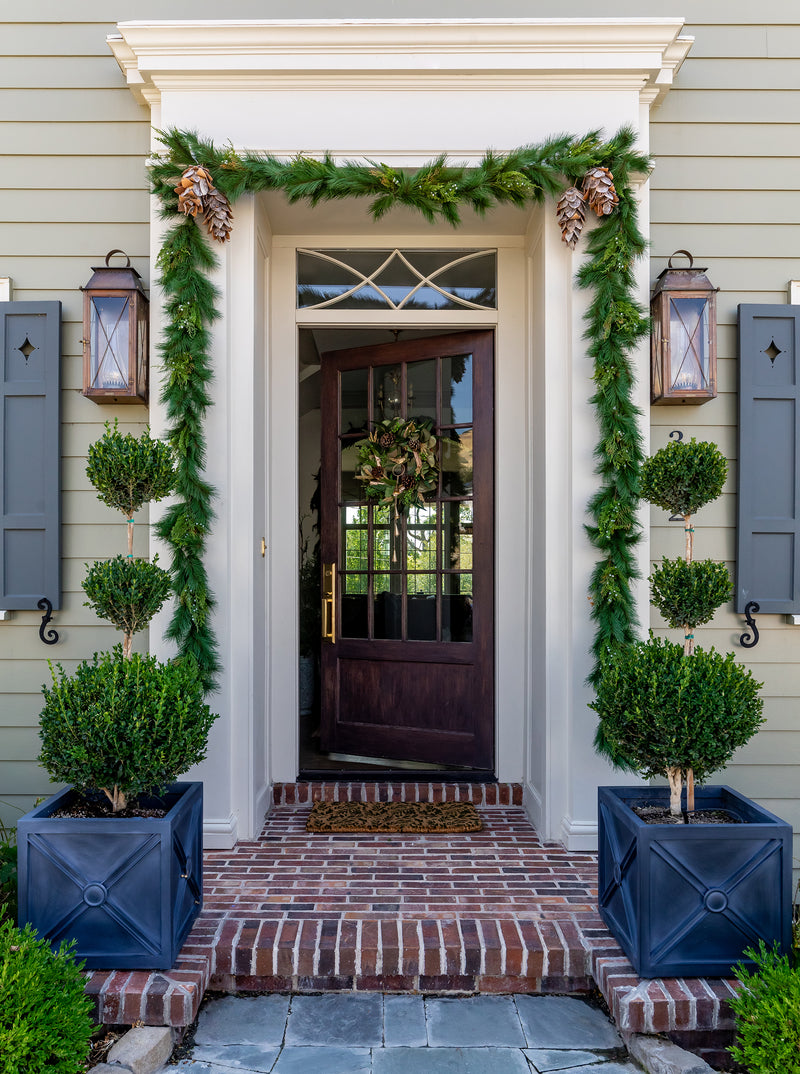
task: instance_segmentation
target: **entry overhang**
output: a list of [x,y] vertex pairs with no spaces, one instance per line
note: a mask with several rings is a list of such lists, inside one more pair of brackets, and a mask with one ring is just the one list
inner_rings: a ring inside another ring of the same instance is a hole
[[151,106],[159,104],[163,91],[201,89],[334,88],[465,88],[465,77],[470,89],[511,88],[637,89],[650,105],[668,90],[694,39],[681,35],[682,17],[618,19],[280,20],[238,21],[131,21],[118,24],[119,33],[107,39],[134,95]]

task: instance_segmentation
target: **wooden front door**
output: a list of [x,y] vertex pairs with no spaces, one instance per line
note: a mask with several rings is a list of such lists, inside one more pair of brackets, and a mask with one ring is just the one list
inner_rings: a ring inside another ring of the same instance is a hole
[[[321,659],[322,679],[321,745],[327,751],[492,771],[494,762],[493,409],[493,333],[474,331],[327,353],[322,358],[322,452],[321,549],[324,583],[334,600],[326,609]],[[365,499],[362,483],[355,478],[356,444],[380,420],[393,417],[430,419],[440,440],[438,489],[427,494],[425,503],[395,517],[392,508]]]

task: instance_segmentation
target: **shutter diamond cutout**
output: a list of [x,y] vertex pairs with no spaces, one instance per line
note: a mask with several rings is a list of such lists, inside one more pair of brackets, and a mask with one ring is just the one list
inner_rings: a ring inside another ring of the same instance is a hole
[[763,351],[769,358],[773,366],[776,359],[783,351],[779,348],[778,348],[773,339],[768,347]]
[[30,341],[27,335],[23,344],[18,349],[23,355],[26,362],[27,362],[31,354],[37,349]]

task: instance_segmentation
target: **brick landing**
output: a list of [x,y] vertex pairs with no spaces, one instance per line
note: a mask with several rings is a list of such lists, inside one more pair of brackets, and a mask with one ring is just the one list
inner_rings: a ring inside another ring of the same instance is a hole
[[[285,991],[366,990],[442,992],[581,992],[599,986],[622,1032],[678,1032],[690,1046],[695,1031],[730,1031],[733,1023],[728,1004],[732,987],[724,980],[639,981],[596,911],[596,860],[593,854],[568,852],[558,844],[543,844],[525,816],[517,784],[284,784],[275,789],[275,805],[258,840],[205,855],[204,908],[174,970],[164,973],[95,971],[86,988],[96,998],[99,1018],[105,1022],[187,1025],[194,1019],[205,988],[227,991]],[[486,827],[480,833],[464,835],[308,835],[304,826],[310,799],[476,800]]]

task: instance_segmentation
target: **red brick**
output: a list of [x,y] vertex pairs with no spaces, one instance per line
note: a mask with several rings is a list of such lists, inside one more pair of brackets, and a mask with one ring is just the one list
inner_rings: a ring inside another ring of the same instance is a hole
[[693,1006],[689,995],[680,980],[672,979],[664,979],[661,983],[672,1000],[674,1009],[674,1024],[668,1028],[678,1030],[690,1030],[696,1028],[693,1016]]
[[275,970],[279,976],[294,976],[295,970],[294,949],[300,927],[300,921],[284,921],[279,936]]
[[377,974],[377,960],[379,945],[379,932],[377,920],[368,921],[364,920],[361,927],[361,952],[360,975],[370,976]]
[[497,976],[503,972],[502,961],[502,949],[496,924],[491,921],[481,921],[479,927],[483,937],[485,951],[484,974],[491,976]]
[[475,992],[475,977],[466,975],[419,975],[419,990],[426,993],[450,992],[469,993]]
[[520,936],[514,921],[498,921],[498,927],[503,937],[506,951],[506,973],[510,976],[515,976],[522,973],[522,950]]
[[380,923],[382,955],[382,974],[388,976],[395,975],[400,971],[399,960],[399,942],[398,923],[396,919],[382,919]]
[[538,993],[542,991],[540,979],[535,977],[507,976],[490,976],[482,975],[476,978],[476,990],[481,993],[505,994],[510,993]]
[[317,921],[302,921],[301,926],[297,963],[297,974],[303,976],[315,976],[315,959],[321,922]]
[[284,992],[291,991],[293,986],[293,978],[269,975],[237,976],[231,979],[226,987],[225,991]]
[[405,975],[381,975],[379,976],[360,976],[355,979],[355,987],[357,991],[381,991],[414,992],[419,991],[418,977]]

